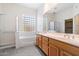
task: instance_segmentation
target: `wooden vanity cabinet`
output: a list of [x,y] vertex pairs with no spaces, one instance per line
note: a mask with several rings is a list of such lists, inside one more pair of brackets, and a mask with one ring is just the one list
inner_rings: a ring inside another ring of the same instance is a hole
[[42,36],[42,49],[47,56],[48,54],[48,38],[44,36]]
[[51,38],[41,35],[37,35],[36,44],[47,56],[79,56],[79,47],[66,43],[53,38]]

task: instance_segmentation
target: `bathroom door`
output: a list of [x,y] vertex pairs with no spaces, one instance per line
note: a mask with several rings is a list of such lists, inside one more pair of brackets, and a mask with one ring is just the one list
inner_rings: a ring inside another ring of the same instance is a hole
[[65,33],[73,33],[73,19],[67,19],[69,20],[65,20]]
[[50,22],[50,27],[49,25],[50,29],[50,30],[54,31],[54,22],[52,22],[54,21]]

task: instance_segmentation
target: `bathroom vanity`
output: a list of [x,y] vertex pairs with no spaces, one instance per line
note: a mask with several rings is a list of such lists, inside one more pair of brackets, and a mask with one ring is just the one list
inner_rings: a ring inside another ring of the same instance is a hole
[[79,56],[79,35],[71,34],[57,33],[38,33],[36,37],[38,37],[36,39],[36,43],[37,47],[38,47],[48,56]]

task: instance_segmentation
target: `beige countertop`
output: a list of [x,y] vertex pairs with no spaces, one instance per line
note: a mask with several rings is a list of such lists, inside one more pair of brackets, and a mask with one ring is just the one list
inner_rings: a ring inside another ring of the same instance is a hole
[[[75,46],[79,47],[79,35],[74,34],[70,34],[60,33],[53,33],[48,32],[44,33],[37,33],[39,34],[47,37],[52,38],[56,40],[64,42]],[[74,37],[74,38],[71,37],[75,36]],[[66,35],[68,36],[65,36]]]

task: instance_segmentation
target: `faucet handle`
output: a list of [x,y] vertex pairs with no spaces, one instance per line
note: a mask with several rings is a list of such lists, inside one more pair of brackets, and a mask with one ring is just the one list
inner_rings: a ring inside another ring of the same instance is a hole
[[74,37],[76,36],[72,35],[72,39],[76,38]]

